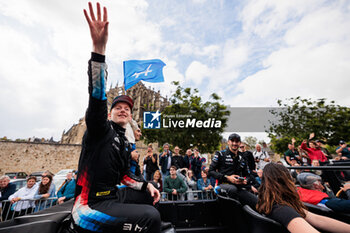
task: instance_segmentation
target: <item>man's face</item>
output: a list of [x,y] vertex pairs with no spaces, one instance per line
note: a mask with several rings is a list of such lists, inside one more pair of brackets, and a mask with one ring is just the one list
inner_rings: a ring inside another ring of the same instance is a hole
[[170,175],[176,175],[176,169],[172,168],[170,168]]
[[3,188],[7,187],[8,183],[9,185],[10,180],[6,179],[2,179],[0,182],[0,187]]
[[294,159],[292,160],[291,161],[291,166],[296,166],[296,164],[298,164],[296,160]]
[[289,150],[293,150],[294,148],[295,147],[291,144],[288,144],[288,148]]
[[164,151],[168,151],[169,150],[169,146],[167,145],[166,145],[163,147]]
[[28,188],[32,188],[36,182],[35,181],[34,179],[29,179],[27,182],[27,186]]
[[262,146],[258,145],[257,144],[256,149],[259,153],[261,151],[261,147]]
[[142,135],[141,131],[142,130],[138,129],[134,131],[135,140],[138,141],[139,141]]
[[313,160],[312,162],[312,166],[320,166],[320,164],[318,160]]
[[111,111],[110,116],[111,120],[117,124],[125,128],[128,122],[132,119],[130,106],[127,104],[123,102],[120,102],[116,104]]
[[241,152],[245,152],[246,150],[245,145],[241,143],[241,145],[239,147]]
[[73,176],[72,172],[67,173],[67,177],[66,175],[67,180],[71,180]]
[[179,154],[180,148],[176,146],[174,149],[175,154]]
[[148,147],[147,150],[148,152],[152,152],[153,151],[152,147]]
[[234,140],[235,141],[228,140],[228,146],[230,150],[234,152],[238,150],[241,143],[240,141]]
[[192,155],[192,150],[188,149],[186,152],[187,155],[190,156]]
[[316,144],[312,142],[310,143],[309,144],[311,148],[316,148]]

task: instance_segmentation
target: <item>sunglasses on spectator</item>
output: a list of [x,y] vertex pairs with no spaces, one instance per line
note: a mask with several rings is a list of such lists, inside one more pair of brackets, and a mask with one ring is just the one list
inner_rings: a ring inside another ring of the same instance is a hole
[[47,177],[49,176],[44,175],[40,176],[43,178]]
[[240,148],[244,148],[244,146],[240,146]]

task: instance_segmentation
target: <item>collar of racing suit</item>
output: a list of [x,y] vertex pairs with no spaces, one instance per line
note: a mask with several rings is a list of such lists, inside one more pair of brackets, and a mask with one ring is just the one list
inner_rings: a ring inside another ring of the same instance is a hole
[[240,158],[241,152],[239,151],[237,151],[237,154],[233,153],[230,149],[226,149],[228,150],[228,152],[233,159],[237,157]]
[[126,129],[122,127],[118,124],[112,121],[110,121],[111,123],[112,128],[120,135],[120,134],[124,136],[125,134]]

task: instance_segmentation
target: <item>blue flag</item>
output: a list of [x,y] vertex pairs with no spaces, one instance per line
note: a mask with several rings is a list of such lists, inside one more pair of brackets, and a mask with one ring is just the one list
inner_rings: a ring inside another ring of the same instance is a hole
[[124,70],[124,82],[125,90],[127,90],[137,83],[142,80],[144,81],[156,83],[159,82],[164,82],[163,71],[162,73],[163,68],[166,64],[160,60],[158,59],[155,59],[151,60],[133,60],[125,61],[123,62]]

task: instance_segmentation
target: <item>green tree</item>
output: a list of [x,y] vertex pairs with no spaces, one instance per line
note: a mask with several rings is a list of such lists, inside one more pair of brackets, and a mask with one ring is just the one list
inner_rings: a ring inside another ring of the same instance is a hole
[[334,145],[338,144],[339,140],[342,139],[347,140],[349,129],[350,131],[350,109],[346,107],[338,105],[333,101],[327,103],[325,98],[315,100],[309,99],[303,99],[300,97],[288,98],[285,103],[281,100],[276,101],[281,109],[277,111],[270,111],[274,116],[278,118],[278,122],[271,122],[271,125],[267,132],[273,144],[273,148],[276,152],[281,153],[285,151],[289,142],[290,142],[293,137],[297,140],[297,146],[304,139],[308,138],[310,133],[315,133],[315,139],[320,139],[325,140],[327,144]]
[[[227,120],[230,113],[227,109],[225,105],[221,104],[221,99],[217,94],[213,93],[210,97],[210,101],[203,102],[197,89],[185,88],[181,87],[178,82],[171,83],[176,86],[176,90],[170,98],[171,105],[167,106],[162,112],[162,119],[163,117],[167,124],[169,119],[179,121],[185,121],[189,118],[205,121],[212,118],[212,122],[221,121],[221,128],[195,128],[190,127],[186,128],[174,127],[169,128],[161,127],[161,129],[143,129],[143,133],[146,143],[158,142],[161,145],[167,142],[173,145],[177,145],[184,151],[189,148],[196,147],[202,152],[212,152],[219,149],[222,137],[221,134],[227,123]],[[164,115],[169,116],[173,116],[175,117],[164,118]],[[192,117],[188,117],[189,114]]]
[[245,137],[243,141],[245,143],[248,145],[250,150],[254,150],[255,148],[256,143],[257,145],[257,138],[252,136],[247,136],[249,137]]

